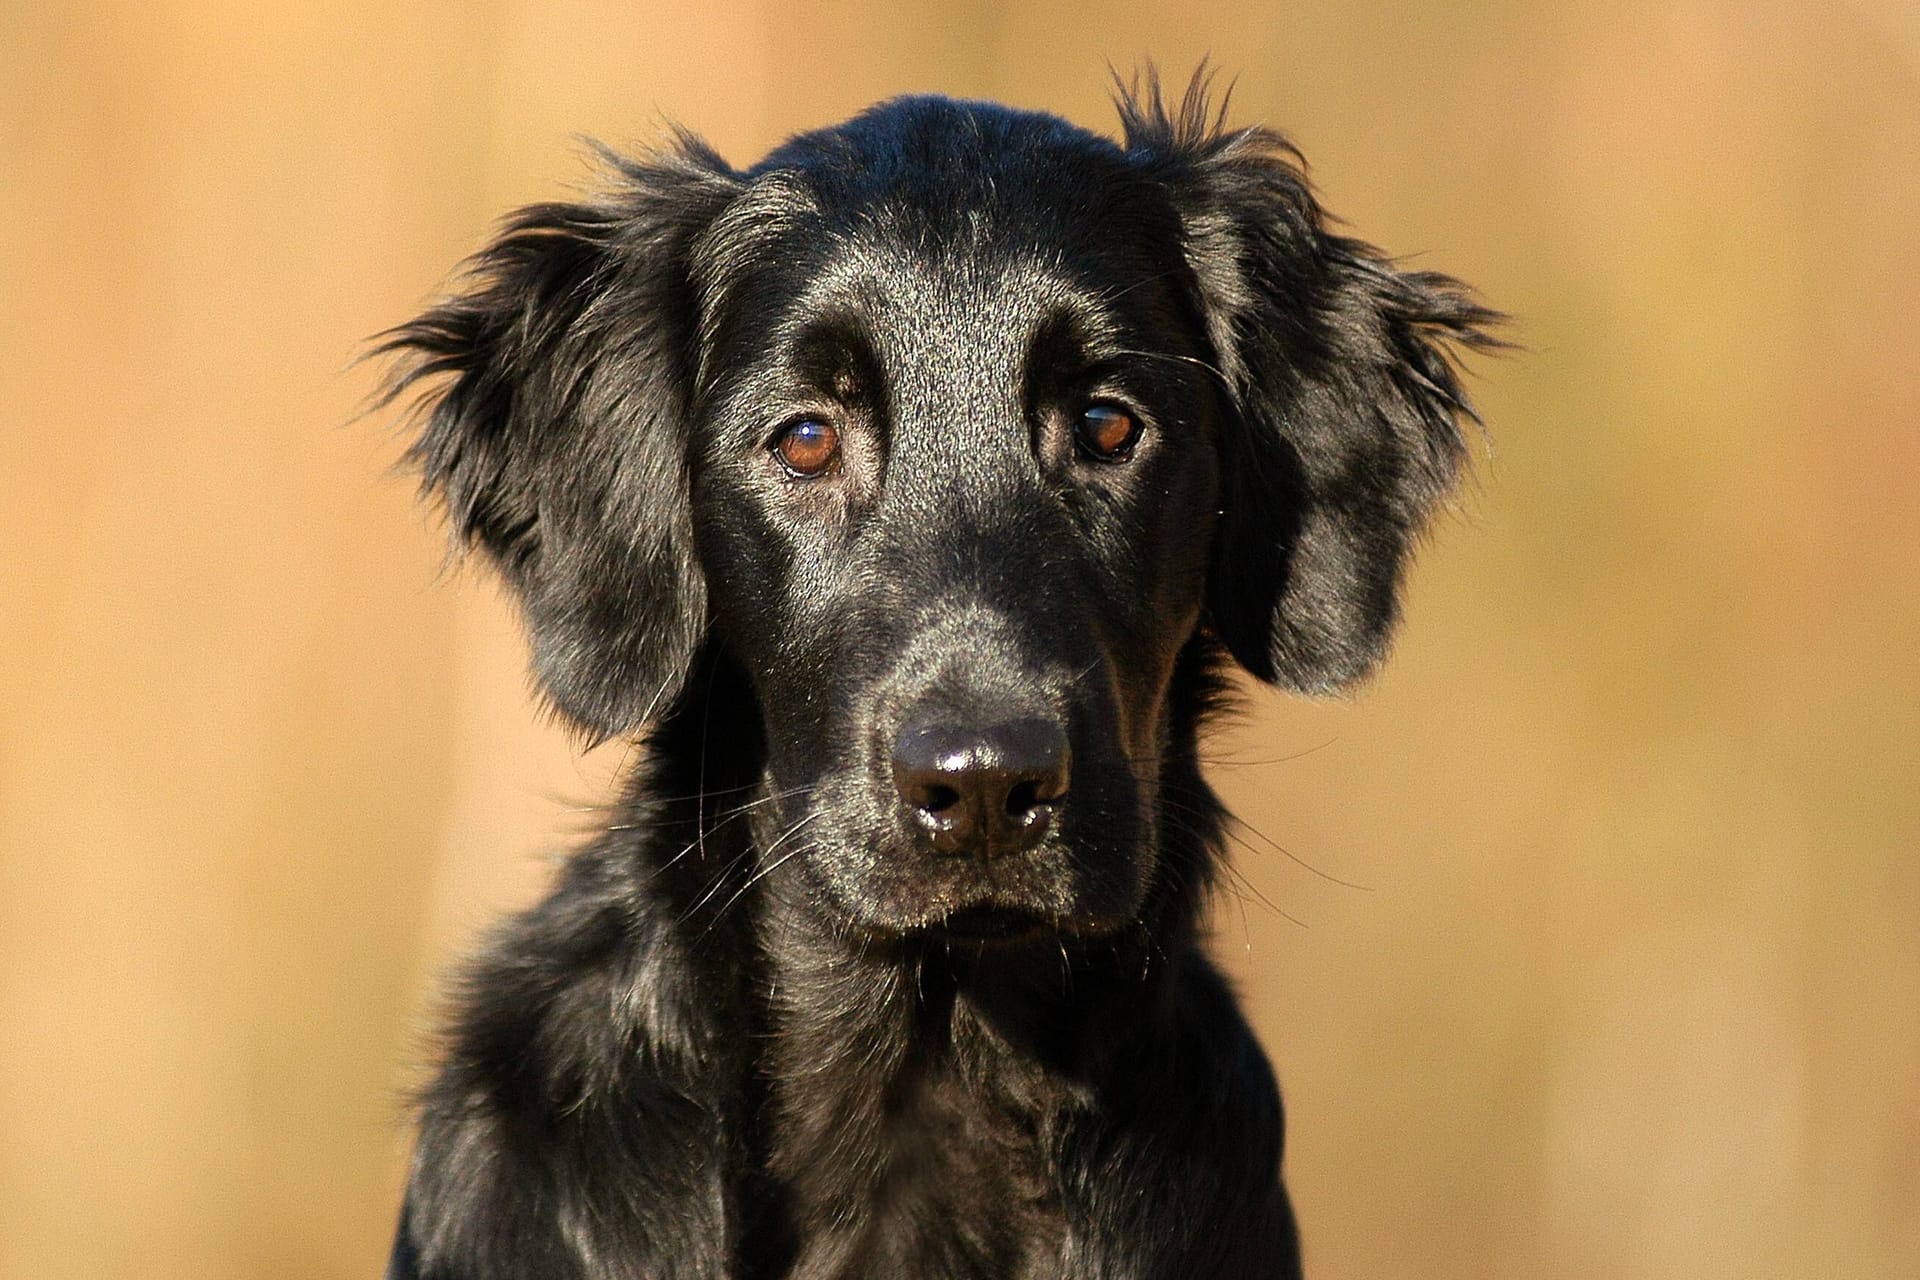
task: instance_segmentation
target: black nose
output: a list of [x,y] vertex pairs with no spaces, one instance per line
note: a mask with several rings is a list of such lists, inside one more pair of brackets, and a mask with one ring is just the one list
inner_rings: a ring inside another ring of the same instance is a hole
[[1069,785],[1070,751],[1064,728],[1052,719],[1014,719],[980,728],[960,728],[944,724],[911,724],[896,737],[892,774],[911,823],[928,834],[934,847],[942,852],[990,858],[1027,849],[1045,834]]

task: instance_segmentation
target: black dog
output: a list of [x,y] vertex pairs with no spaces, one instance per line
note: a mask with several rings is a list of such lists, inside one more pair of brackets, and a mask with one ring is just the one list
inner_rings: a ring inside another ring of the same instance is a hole
[[435,381],[413,459],[464,541],[484,549],[525,604],[539,685],[565,715],[595,735],[644,734],[644,759],[606,832],[573,857],[550,898],[506,926],[465,976],[438,1076],[428,1092],[392,1276],[440,1280],[510,1277],[1279,1277],[1299,1274],[1295,1227],[1280,1177],[1283,1120],[1271,1069],[1196,937],[1225,822],[1195,755],[1229,657],[1260,679],[1315,693],[1347,685],[1383,655],[1408,547],[1464,455],[1453,345],[1486,346],[1493,316],[1448,277],[1398,272],[1372,248],[1329,232],[1290,147],[1272,132],[1221,129],[1198,85],[1172,110],[1155,89],[1122,97],[1123,145],[1040,114],[934,98],[895,100],[735,171],[693,138],[645,161],[616,159],[601,198],[524,209],[474,262],[470,289],[388,336],[404,360],[395,389]]

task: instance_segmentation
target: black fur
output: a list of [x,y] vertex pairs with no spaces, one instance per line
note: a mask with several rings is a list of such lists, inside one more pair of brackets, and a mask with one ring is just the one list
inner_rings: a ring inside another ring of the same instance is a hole
[[[1384,652],[1408,547],[1464,455],[1450,344],[1486,345],[1493,316],[1445,276],[1401,273],[1368,246],[1330,233],[1290,146],[1268,131],[1221,129],[1199,83],[1171,110],[1155,88],[1122,97],[1123,145],[1039,114],[928,97],[891,101],[736,172],[692,138],[642,162],[611,157],[598,199],[524,209],[476,259],[466,291],[387,336],[400,391],[428,384],[428,414],[410,456],[459,535],[497,565],[524,604],[540,688],[590,735],[639,734],[646,748],[607,830],[572,857],[550,897],[500,930],[460,985],[440,1073],[429,1088],[392,1277],[1281,1277],[1299,1274],[1294,1222],[1280,1179],[1282,1115],[1270,1068],[1197,938],[1225,818],[1198,767],[1196,744],[1232,657],[1259,678],[1317,693],[1362,677]],[[1056,724],[1072,761],[1070,786],[1016,810],[1039,833],[1015,855],[939,848],[888,764],[920,727]],[[838,470],[796,479],[770,448],[800,418],[838,431]],[[1088,404],[1118,406],[1142,427],[1122,456],[1102,461],[1077,432]]]

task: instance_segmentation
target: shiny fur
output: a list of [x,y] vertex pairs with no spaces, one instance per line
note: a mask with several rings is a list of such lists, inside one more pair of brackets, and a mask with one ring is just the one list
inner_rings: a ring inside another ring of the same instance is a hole
[[[1197,938],[1225,819],[1197,764],[1197,743],[1231,660],[1265,681],[1322,693],[1362,677],[1384,654],[1408,549],[1464,456],[1453,347],[1486,345],[1493,316],[1445,276],[1399,271],[1370,247],[1330,232],[1288,144],[1266,130],[1221,128],[1198,85],[1170,109],[1155,89],[1122,98],[1120,144],[1042,114],[928,97],[890,101],[736,172],[693,138],[641,160],[612,157],[597,198],[523,209],[473,262],[465,290],[387,336],[402,390],[426,388],[413,461],[459,538],[494,562],[525,608],[539,687],[592,736],[637,735],[640,759],[605,831],[573,855],[548,898],[499,930],[460,982],[438,1074],[421,1099],[418,1149],[390,1276],[400,1280],[596,1277],[1285,1277],[1299,1274],[1295,1225],[1281,1181],[1282,1113],[1270,1067]],[[1072,781],[1035,846],[1010,857],[956,856],[922,840],[887,771],[890,743],[925,717],[969,726],[1015,715],[1050,717],[1068,733]],[[769,448],[797,418],[832,422],[843,452],[831,475],[796,479]],[[1092,457],[1074,431],[1088,403],[1123,405],[1143,430],[1124,459]]]

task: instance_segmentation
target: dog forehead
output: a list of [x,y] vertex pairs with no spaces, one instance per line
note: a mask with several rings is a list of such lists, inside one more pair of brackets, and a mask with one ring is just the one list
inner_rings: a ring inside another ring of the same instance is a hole
[[1008,384],[1023,373],[1032,339],[1046,320],[1064,309],[1084,309],[1091,300],[1058,265],[1037,255],[977,241],[923,241],[908,246],[881,234],[849,245],[847,276],[823,282],[819,295],[803,299],[803,306],[847,313],[856,318],[897,393],[909,398],[920,391],[951,390],[956,382],[979,393],[994,384]]
[[747,357],[772,355],[783,337],[799,337],[823,319],[853,321],[897,372],[933,374],[964,356],[973,375],[1017,369],[1024,344],[1052,315],[1068,312],[1086,328],[1122,328],[1146,300],[1136,286],[1179,276],[1184,262],[1182,228],[1168,196],[1116,143],[1049,114],[922,95],[882,103],[841,124],[793,137],[746,173],[747,187],[709,237],[708,302],[732,307]]

